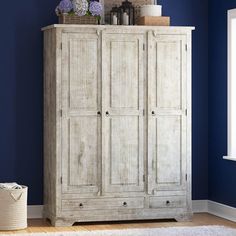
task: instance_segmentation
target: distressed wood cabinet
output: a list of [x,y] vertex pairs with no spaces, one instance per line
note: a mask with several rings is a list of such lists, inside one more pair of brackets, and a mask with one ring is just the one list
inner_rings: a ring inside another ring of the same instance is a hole
[[190,220],[192,215],[191,198],[191,37],[192,27],[95,26],[54,25],[44,28],[44,167],[44,217],[50,219],[53,225],[60,226],[71,225],[76,222],[122,220],[173,218],[177,220]]

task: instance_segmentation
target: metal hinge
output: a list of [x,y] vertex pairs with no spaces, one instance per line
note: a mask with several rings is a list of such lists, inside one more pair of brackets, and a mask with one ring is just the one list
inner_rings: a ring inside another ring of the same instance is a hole
[[185,114],[187,117],[188,113],[188,110],[186,108],[185,110]]
[[145,52],[145,44],[143,44],[143,49]]
[[188,177],[186,173],[185,178],[187,182]]
[[143,116],[145,116],[145,110],[143,108]]
[[60,179],[61,185],[63,183],[62,176]]
[[63,115],[63,112],[61,108],[60,113],[60,117],[64,116]]
[[185,45],[185,49],[187,52],[188,48],[188,45],[186,43]]
[[144,176],[143,174],[143,182],[145,182],[146,178],[145,174]]
[[62,51],[62,42],[60,46],[60,47]]

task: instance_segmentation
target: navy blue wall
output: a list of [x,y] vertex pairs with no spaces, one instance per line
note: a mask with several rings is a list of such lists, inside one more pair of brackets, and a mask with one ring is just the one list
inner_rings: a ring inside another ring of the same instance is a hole
[[222,157],[227,154],[227,9],[236,8],[236,0],[210,0],[209,3],[209,199],[218,202],[236,207],[236,190],[235,186],[236,180],[236,164],[235,162],[223,160]]
[[[16,181],[29,186],[29,204],[42,204],[43,200],[42,194],[43,190],[43,152],[42,137],[43,121],[42,117],[43,113],[43,92],[42,87],[43,75],[42,34],[40,31],[40,27],[57,22],[54,13],[54,9],[58,0],[25,0],[23,1],[5,1],[0,4],[3,10],[1,13],[2,21],[2,31],[0,39],[1,54],[0,63],[1,76],[0,83],[0,106],[1,110],[0,123],[0,182],[9,181]],[[207,93],[208,87],[208,53],[207,46],[208,36],[207,32],[208,12],[208,3],[204,0],[162,0],[158,1],[163,5],[164,14],[172,17],[172,25],[191,25],[196,26],[193,39],[193,199],[206,199],[208,196],[208,162],[207,158],[208,150],[208,128],[207,124],[208,118],[208,97]]]
[[2,2],[3,12],[1,15],[1,21],[3,25],[0,38],[1,57],[0,58],[0,72],[1,76],[0,81],[0,107],[1,111],[0,122],[0,182],[9,181],[16,181],[29,186],[29,204],[42,204],[42,196],[43,188],[42,133],[43,121],[42,117],[43,113],[42,79],[43,75],[42,34],[39,29],[43,26],[57,21],[54,15],[54,8],[57,1],[47,0],[40,1],[36,0],[25,0],[23,1],[6,1]]

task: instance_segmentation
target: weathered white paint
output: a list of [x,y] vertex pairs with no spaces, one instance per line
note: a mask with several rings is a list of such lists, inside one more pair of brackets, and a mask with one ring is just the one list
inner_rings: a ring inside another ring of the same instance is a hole
[[[208,213],[219,216],[219,217],[231,220],[232,221],[236,222],[236,217],[235,219],[236,213],[236,208],[231,207],[223,204],[219,204],[219,203],[207,200],[193,200],[192,202],[193,208],[193,212],[196,213]],[[28,218],[31,219],[38,219],[43,217],[43,206],[41,205],[29,205],[28,208]]]
[[81,26],[56,25],[44,28],[45,82],[45,198],[44,217],[49,218],[53,224],[58,226],[71,225],[75,222],[119,220],[173,218],[180,220],[189,220],[192,214],[191,199],[191,32],[193,28],[187,27],[159,27]]
[[187,83],[186,79],[187,69],[186,57],[187,53],[186,48],[186,35],[175,35],[175,36],[155,34],[155,32],[149,32],[148,35],[148,120],[148,165],[149,181],[148,192],[151,194],[157,191],[170,190],[168,191],[179,190],[185,191],[188,173],[186,168],[187,148],[186,137],[187,133]]
[[107,29],[102,36],[102,62],[103,85],[102,89],[103,93],[103,135],[103,170],[104,182],[103,189],[104,193],[110,192],[117,193],[122,193],[126,195],[130,192],[137,192],[144,191],[144,183],[143,179],[144,171],[144,153],[143,149],[144,143],[143,127],[144,119],[143,112],[144,102],[143,97],[144,89],[143,85],[144,69],[143,48],[144,38],[144,34],[132,34],[132,30],[130,33],[111,32]]

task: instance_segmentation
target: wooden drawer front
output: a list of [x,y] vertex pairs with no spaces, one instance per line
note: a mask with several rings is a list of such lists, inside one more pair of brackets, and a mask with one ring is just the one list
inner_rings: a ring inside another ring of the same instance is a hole
[[70,210],[74,211],[83,210],[88,210],[99,209],[103,210],[112,209],[129,209],[144,208],[144,198],[140,197],[141,198],[115,198],[95,199],[80,199],[66,200],[62,200],[62,210],[65,211]]
[[178,196],[174,197],[173,196],[169,197],[150,197],[150,201],[149,206],[151,208],[178,208],[185,207],[186,205],[186,197],[184,196]]

